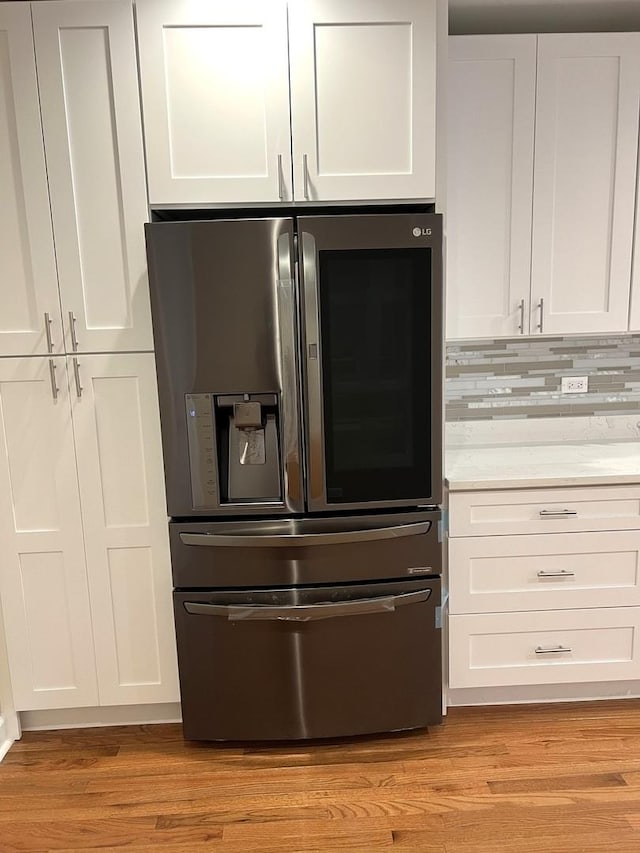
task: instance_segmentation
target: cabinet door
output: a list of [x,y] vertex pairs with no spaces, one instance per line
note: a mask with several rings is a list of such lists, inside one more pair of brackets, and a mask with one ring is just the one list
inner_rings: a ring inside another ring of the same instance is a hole
[[144,350],[153,348],[151,329],[143,225],[147,218],[146,195],[132,9],[128,0],[104,0],[86,3],[61,1],[33,5],[35,41],[43,124],[67,351],[88,351]]
[[0,215],[0,356],[44,354],[48,352],[47,329],[49,325],[53,352],[63,352],[55,260],[40,117],[29,4],[0,3],[0,193],[2,201]]
[[434,198],[435,186],[436,0],[297,0],[289,6],[292,126],[295,200]]
[[532,284],[532,332],[554,333],[624,331],[628,326],[640,84],[640,33],[602,34],[551,34],[539,36],[533,220]]
[[531,261],[531,222],[536,65],[536,35],[531,35],[455,36],[449,39],[448,141],[447,158],[447,338],[510,336],[528,332]]
[[172,589],[154,358],[152,354],[69,356],[73,417],[95,641],[100,705],[170,702],[179,700],[172,606]]
[[291,200],[291,175],[286,0],[236,0],[232,3],[222,0],[137,0],[136,4],[150,204],[257,202]]
[[[67,377],[64,358],[0,359],[0,545],[2,552],[0,587],[13,692],[16,709],[25,710],[88,706],[98,704],[92,633]],[[53,384],[58,388],[54,399]]]

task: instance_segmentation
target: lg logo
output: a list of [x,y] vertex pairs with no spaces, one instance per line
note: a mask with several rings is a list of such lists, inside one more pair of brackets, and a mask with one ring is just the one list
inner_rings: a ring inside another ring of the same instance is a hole
[[432,228],[422,228],[417,226],[414,227],[412,232],[414,237],[431,236],[432,232]]

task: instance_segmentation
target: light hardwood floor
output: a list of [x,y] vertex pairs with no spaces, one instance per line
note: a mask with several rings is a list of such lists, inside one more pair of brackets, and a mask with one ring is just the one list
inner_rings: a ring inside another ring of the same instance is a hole
[[339,741],[276,745],[206,745],[183,742],[179,725],[93,729],[26,734],[0,765],[0,853],[19,851],[182,851],[226,851],[230,853],[300,853],[341,851],[371,853],[388,849],[449,853],[640,853],[640,700],[612,702],[451,710],[443,726],[420,732]]

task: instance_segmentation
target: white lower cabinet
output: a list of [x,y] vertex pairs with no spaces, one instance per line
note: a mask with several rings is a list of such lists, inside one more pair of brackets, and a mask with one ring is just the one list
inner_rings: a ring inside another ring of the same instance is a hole
[[638,490],[635,486],[604,485],[592,488],[514,489],[449,493],[450,526],[448,546],[449,588],[449,688],[500,687],[617,681],[640,679],[640,526]]
[[0,456],[0,538],[4,559],[0,573],[0,588],[15,705],[20,710],[177,701],[179,696],[171,603],[171,582],[153,354],[119,354],[61,358],[5,359],[0,361],[0,428],[4,452]]
[[450,687],[502,686],[640,679],[640,650],[638,637],[640,630],[640,607],[623,607],[565,611],[536,611],[525,613],[476,614],[450,617]]

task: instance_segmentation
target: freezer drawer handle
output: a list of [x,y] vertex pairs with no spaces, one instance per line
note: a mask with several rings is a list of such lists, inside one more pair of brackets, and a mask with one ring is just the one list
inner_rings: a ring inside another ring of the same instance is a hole
[[426,589],[415,592],[369,599],[359,599],[351,601],[306,605],[281,606],[263,605],[223,605],[192,602],[184,602],[184,607],[188,614],[226,617],[230,621],[258,620],[269,621],[305,622],[344,616],[384,613],[394,611],[400,606],[424,602],[428,600],[432,590]]
[[180,533],[180,538],[183,544],[190,545],[216,547],[301,547],[340,544],[398,538],[427,533],[431,526],[431,522],[416,523],[380,528],[329,533],[307,534],[277,534],[273,535],[245,534]]

